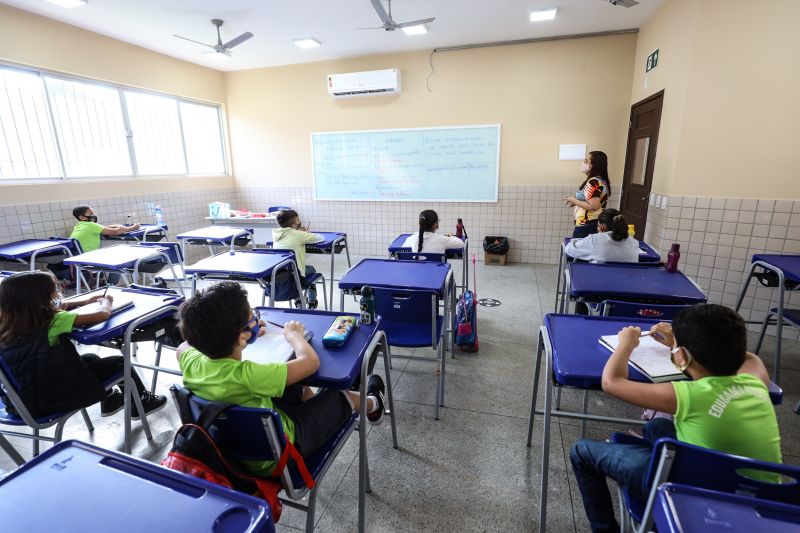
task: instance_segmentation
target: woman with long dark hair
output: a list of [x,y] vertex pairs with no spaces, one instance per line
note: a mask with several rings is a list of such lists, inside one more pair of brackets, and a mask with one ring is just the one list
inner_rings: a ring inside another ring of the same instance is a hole
[[564,197],[565,205],[574,206],[574,212],[575,226],[572,237],[578,239],[598,232],[598,218],[600,214],[606,207],[608,198],[611,194],[611,188],[608,173],[608,157],[603,151],[591,151],[581,166],[581,171],[586,177],[575,195]]
[[403,248],[410,248],[413,252],[422,253],[444,253],[449,249],[464,248],[464,243],[460,238],[447,235],[439,235],[435,233],[439,227],[439,218],[437,213],[432,210],[423,210],[419,216],[419,230],[417,234],[411,234],[403,244]]

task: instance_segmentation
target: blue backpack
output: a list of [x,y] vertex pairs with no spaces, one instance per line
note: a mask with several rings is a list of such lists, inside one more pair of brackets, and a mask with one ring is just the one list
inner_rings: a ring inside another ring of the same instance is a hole
[[468,289],[460,296],[456,305],[455,326],[455,344],[459,346],[462,351],[478,352],[477,322],[477,304],[474,293]]

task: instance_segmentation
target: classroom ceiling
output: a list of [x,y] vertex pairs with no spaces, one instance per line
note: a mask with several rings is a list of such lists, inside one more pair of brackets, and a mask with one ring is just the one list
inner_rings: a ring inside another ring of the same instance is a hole
[[[638,28],[665,0],[639,0],[639,5],[629,8],[613,5],[607,0],[392,0],[392,16],[398,22],[435,17],[425,35],[407,36],[403,31],[361,30],[356,28],[380,26],[380,20],[369,0],[88,0],[88,4],[69,9],[41,0],[1,0],[6,4],[171,56],[219,70],[229,71],[310,62],[366,55],[402,52],[468,44]],[[209,48],[173,37],[177,34],[205,43],[216,44],[216,31],[209,20],[214,18],[223,19],[222,41],[226,42],[247,31],[252,32],[254,37],[235,48],[230,59],[201,54]],[[555,21],[533,23],[529,22],[529,11],[558,6],[558,15]],[[303,50],[293,44],[293,39],[312,37],[321,42],[321,47]]]

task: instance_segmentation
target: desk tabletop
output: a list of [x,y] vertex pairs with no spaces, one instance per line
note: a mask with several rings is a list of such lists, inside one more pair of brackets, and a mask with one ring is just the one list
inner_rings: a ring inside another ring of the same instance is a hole
[[[639,260],[640,263],[656,263],[661,261],[661,256],[650,245],[643,241],[639,241],[639,247],[640,251]],[[563,241],[564,246],[572,240],[574,239],[570,237],[566,237]]]
[[66,246],[71,249],[74,243],[69,239],[27,239],[25,240],[17,241],[0,245],[0,258],[7,259],[22,259],[30,257],[34,252],[57,246]]
[[[398,252],[412,252],[413,250],[408,247],[402,247],[406,240],[411,234],[409,233],[402,233],[389,244],[388,251],[392,255]],[[452,249],[449,249],[445,251],[446,256],[450,258],[462,258],[463,256],[464,248],[456,248]]]
[[65,264],[99,267],[114,269],[127,268],[132,268],[137,261],[157,257],[162,253],[166,253],[167,249],[162,247],[141,246],[124,244],[119,244],[102,248],[64,259]]
[[800,254],[755,254],[752,258],[752,262],[761,261],[769,264],[783,271],[786,280],[800,282]]
[[[314,248],[323,250],[330,249],[336,241],[346,237],[346,233],[340,232],[322,232],[312,231],[311,233],[323,236],[324,240],[320,242],[307,244],[305,248]],[[273,240],[266,241],[266,246],[271,247],[273,246]]]
[[176,235],[176,239],[191,239],[224,240],[228,240],[248,234],[252,234],[252,230],[239,227],[215,226],[209,226],[193,230]]
[[707,298],[700,288],[682,272],[668,273],[662,268],[646,268],[637,264],[598,264],[573,262],[569,264],[570,284],[570,295],[574,298],[582,297],[592,301],[599,301],[605,299],[648,299],[662,302],[694,304],[706,302]]
[[[134,289],[124,289],[112,287],[108,291],[108,295],[122,294],[134,297],[134,305],[115,313],[106,321],[92,326],[74,329],[70,337],[81,344],[94,345],[118,338],[123,336],[128,326],[134,321],[156,310],[173,306],[179,306],[184,300],[183,296],[154,294]],[[151,323],[171,315],[173,311],[166,310],[147,321]],[[88,293],[84,293],[78,296],[82,298],[95,293],[101,293],[106,289],[99,289]]]
[[421,261],[405,261],[365,258],[346,272],[339,282],[340,289],[359,289],[365,285],[382,288],[435,291],[443,296],[445,289],[445,282],[451,270],[450,264],[444,263]]
[[[305,328],[313,333],[310,343],[320,358],[320,368],[315,374],[303,381],[304,384],[339,389],[349,388],[360,374],[361,362],[376,331],[382,329],[380,317],[376,317],[376,322],[370,325],[359,324],[345,344],[340,347],[327,347],[322,344],[322,338],[336,317],[346,315],[359,317],[355,314],[297,309],[258,307],[262,319],[280,324],[284,324],[290,320],[297,320],[304,324]],[[269,324],[268,327],[275,327]]]
[[263,500],[167,469],[140,459],[74,440],[68,440],[55,445],[29,461],[0,481],[0,499],[3,503],[3,530],[8,531],[45,531],[57,529],[62,532],[87,533],[105,531],[167,531],[274,532],[268,504]]
[[238,275],[257,279],[261,279],[270,276],[274,268],[285,261],[294,259],[294,253],[290,251],[273,250],[263,251],[241,251],[223,252],[213,256],[205,258],[185,268],[186,274],[227,274]]
[[167,225],[160,226],[153,224],[142,224],[138,230],[128,232],[120,235],[110,236],[103,236],[103,239],[108,240],[141,240],[146,234],[151,235],[165,234],[168,229]]

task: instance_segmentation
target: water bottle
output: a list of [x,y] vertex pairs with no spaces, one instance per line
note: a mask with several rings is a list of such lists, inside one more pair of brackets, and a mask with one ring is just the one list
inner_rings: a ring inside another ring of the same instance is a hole
[[155,224],[158,226],[163,227],[164,225],[164,221],[162,209],[158,204],[154,209]]
[[678,268],[678,264],[680,256],[680,245],[677,243],[673,243],[667,257],[667,261],[665,267],[666,272],[671,273],[677,272]]
[[463,240],[464,228],[462,217],[457,219],[456,233],[456,237]]
[[369,325],[373,324],[375,320],[375,300],[372,288],[369,286],[363,286],[361,290],[360,307],[360,321],[362,324]]
[[630,237],[634,237],[635,235],[635,229],[634,224],[628,224],[628,234]]

